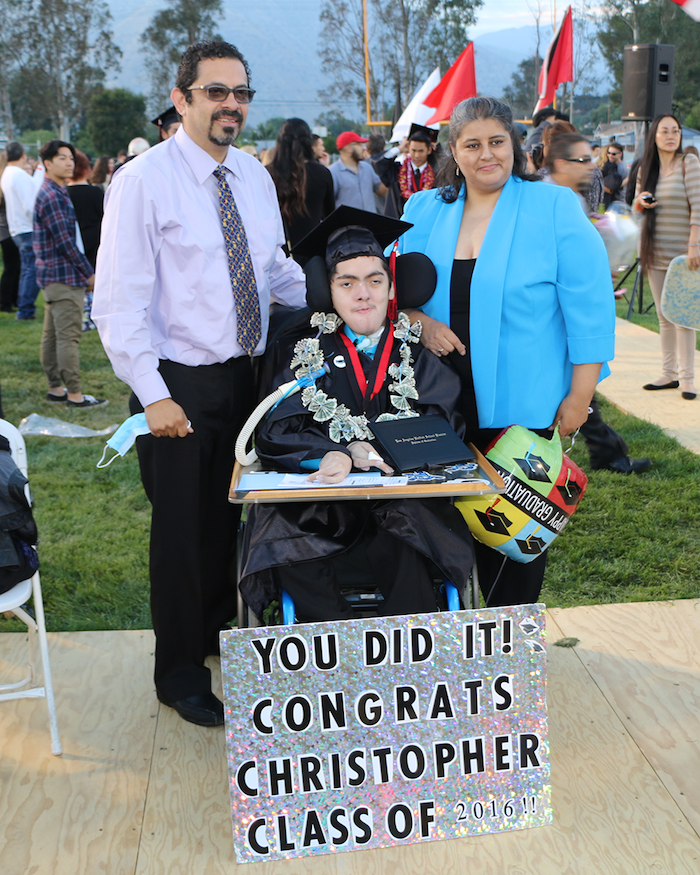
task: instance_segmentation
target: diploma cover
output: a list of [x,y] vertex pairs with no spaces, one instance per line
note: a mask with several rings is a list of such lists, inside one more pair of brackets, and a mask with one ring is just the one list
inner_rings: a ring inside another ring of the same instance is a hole
[[437,415],[412,417],[370,423],[370,428],[385,452],[386,459],[396,471],[405,472],[473,460],[474,456],[471,450],[459,437],[447,420]]

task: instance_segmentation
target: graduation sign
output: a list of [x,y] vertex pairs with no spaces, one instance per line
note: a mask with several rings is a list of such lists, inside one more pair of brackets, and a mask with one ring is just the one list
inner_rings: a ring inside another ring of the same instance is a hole
[[551,822],[543,605],[526,606],[236,630],[220,634],[233,836],[238,862],[256,862],[414,843],[540,826]]

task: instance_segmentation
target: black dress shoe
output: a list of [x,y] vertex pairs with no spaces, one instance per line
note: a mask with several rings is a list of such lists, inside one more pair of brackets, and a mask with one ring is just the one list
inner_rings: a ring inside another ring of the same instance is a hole
[[682,398],[686,400],[693,400],[697,397],[697,393],[693,392],[682,391]]
[[224,710],[223,703],[212,693],[192,696],[175,701],[169,701],[158,695],[159,702],[174,709],[184,720],[202,726],[216,726],[224,724]]
[[645,384],[643,387],[644,390],[652,391],[668,389],[675,389],[679,388],[679,380],[675,380],[664,384],[659,385],[652,383]]
[[634,459],[625,456],[608,463],[599,465],[593,465],[594,470],[607,470],[618,473],[626,474],[641,473],[649,469],[652,465],[652,460],[648,458]]

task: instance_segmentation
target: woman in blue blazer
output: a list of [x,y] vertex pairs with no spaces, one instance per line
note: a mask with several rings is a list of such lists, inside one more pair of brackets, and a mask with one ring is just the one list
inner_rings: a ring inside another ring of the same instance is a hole
[[[529,178],[509,107],[491,98],[474,98],[457,105],[451,118],[449,136],[452,155],[437,175],[438,189],[411,195],[402,218],[414,225],[400,240],[400,252],[419,251],[429,256],[437,268],[438,283],[435,295],[415,317],[423,323],[422,343],[436,355],[449,361],[463,379],[462,408],[472,440],[483,449],[501,429],[516,423],[549,435],[558,423],[562,436],[573,432],[586,421],[589,406],[602,369],[614,354],[614,305],[608,261],[602,240],[582,211],[574,193],[562,187],[542,184]],[[482,589],[489,605],[533,602],[538,599],[547,553],[527,565],[513,563],[480,544],[477,559]]]

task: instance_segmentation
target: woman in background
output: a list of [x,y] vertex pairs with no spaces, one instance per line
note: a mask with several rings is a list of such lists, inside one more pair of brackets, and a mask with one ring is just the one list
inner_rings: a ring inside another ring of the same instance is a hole
[[113,166],[114,159],[112,159],[107,156],[101,156],[95,163],[89,181],[91,185],[100,187],[105,193],[111,179],[112,171],[110,168],[110,160]]
[[647,390],[680,389],[685,400],[694,400],[697,394],[694,384],[694,366],[696,333],[694,329],[677,326],[665,319],[661,312],[661,296],[667,268],[674,257],[687,254],[690,269],[697,270],[700,265],[700,161],[692,154],[684,155],[681,146],[682,135],[680,122],[675,116],[665,115],[655,117],[649,130],[636,182],[635,208],[644,215],[640,245],[640,260],[649,280],[658,316],[662,359],[662,376],[643,386]]
[[[91,265],[95,268],[98,247],[99,247],[103,214],[104,192],[100,185],[91,184],[88,180],[91,174],[90,162],[85,154],[77,149],[73,178],[67,189],[70,198],[73,204],[86,256]],[[93,293],[90,289],[85,295],[83,326],[84,331],[96,328],[91,318]]]
[[329,170],[314,159],[311,131],[307,123],[299,118],[286,119],[281,127],[275,147],[274,158],[267,168],[275,183],[288,246],[291,254],[302,265],[308,260],[294,255],[294,246],[335,209],[333,181]]
[[80,151],[76,149],[76,159],[72,180],[67,190],[74,207],[87,259],[94,269],[96,261],[97,250],[99,246],[103,211],[104,192],[101,186],[92,184],[87,180],[91,173],[90,163],[86,155]]

